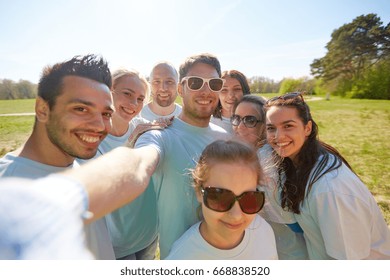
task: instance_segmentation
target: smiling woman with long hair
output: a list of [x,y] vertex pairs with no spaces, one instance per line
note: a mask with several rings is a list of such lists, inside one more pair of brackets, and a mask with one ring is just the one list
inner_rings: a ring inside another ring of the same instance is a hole
[[300,93],[290,93],[270,99],[265,103],[267,140],[278,159],[277,163],[281,179],[280,200],[281,206],[287,211],[292,212],[303,231],[310,259],[390,259],[390,232],[375,200],[367,188],[359,178],[352,170],[347,162],[334,148],[318,139],[318,127],[311,115],[309,107]]

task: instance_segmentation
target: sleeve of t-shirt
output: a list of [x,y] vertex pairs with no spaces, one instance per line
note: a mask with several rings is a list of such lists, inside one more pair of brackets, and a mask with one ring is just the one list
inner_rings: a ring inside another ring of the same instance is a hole
[[159,162],[161,162],[161,160],[164,156],[164,145],[162,137],[161,132],[160,130],[152,130],[144,133],[138,138],[135,144],[135,148],[139,148],[143,147],[148,146],[152,147],[156,149],[159,155]]

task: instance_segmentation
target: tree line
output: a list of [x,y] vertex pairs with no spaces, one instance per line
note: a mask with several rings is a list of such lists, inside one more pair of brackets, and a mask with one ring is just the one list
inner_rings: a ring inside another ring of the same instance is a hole
[[0,99],[2,100],[13,99],[26,99],[35,98],[37,95],[37,85],[30,82],[26,80],[20,80],[17,82],[7,79],[2,79],[4,80],[0,80]]
[[[303,91],[309,94],[331,94],[356,98],[379,99],[390,99],[390,22],[385,26],[376,14],[360,15],[350,23],[345,24],[332,32],[331,39],[326,45],[327,52],[324,57],[315,59],[310,66],[312,74],[314,78],[304,77],[296,79],[286,78],[280,81],[276,81],[262,76],[256,76],[248,78],[249,85],[252,93],[277,93],[281,94],[294,91]],[[14,81],[5,79],[0,81],[0,99],[10,99],[35,98],[37,94],[37,85],[25,80]]]

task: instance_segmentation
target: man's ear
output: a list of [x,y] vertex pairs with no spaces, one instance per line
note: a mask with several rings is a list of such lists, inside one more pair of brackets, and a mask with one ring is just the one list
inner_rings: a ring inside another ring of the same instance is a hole
[[183,84],[182,83],[178,83],[178,90],[177,88],[179,96],[182,97],[183,97]]
[[40,97],[37,97],[36,100],[35,107],[35,111],[36,117],[39,122],[47,122],[47,121],[49,117],[50,109],[48,103]]

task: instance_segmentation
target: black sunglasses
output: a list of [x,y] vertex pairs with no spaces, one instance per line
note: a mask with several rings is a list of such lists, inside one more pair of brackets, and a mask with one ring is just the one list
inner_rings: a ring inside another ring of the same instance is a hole
[[303,96],[300,92],[293,92],[291,93],[287,93],[283,95],[274,97],[267,100],[266,103],[267,104],[269,103],[280,99],[281,100],[286,100],[298,98],[301,99],[298,101],[305,102]]
[[242,121],[247,128],[252,128],[256,126],[257,124],[258,123],[262,121],[260,120],[258,120],[255,116],[249,115],[243,117],[234,114],[234,115],[231,116],[231,124],[234,126],[239,126],[241,122]]
[[247,214],[254,214],[260,211],[263,207],[265,200],[265,196],[264,192],[260,190],[243,192],[241,195],[237,196],[231,191],[223,188],[206,187],[201,190],[203,197],[203,202],[206,207],[214,211],[219,212],[227,212],[232,208],[237,200],[242,211]]
[[197,91],[201,89],[204,85],[206,83],[207,83],[210,90],[217,92],[221,91],[222,88],[225,80],[220,78],[212,78],[208,79],[200,77],[194,76],[187,76],[189,77],[185,77],[182,79],[182,83],[187,80],[187,86],[190,90]]

